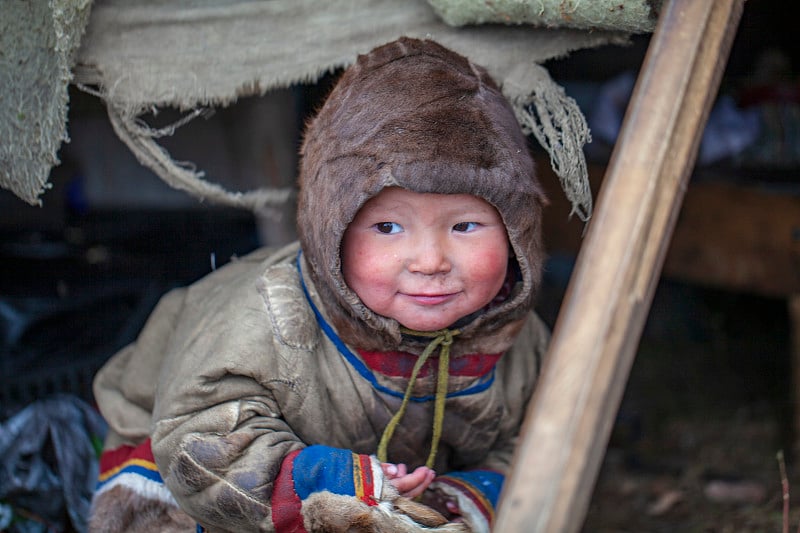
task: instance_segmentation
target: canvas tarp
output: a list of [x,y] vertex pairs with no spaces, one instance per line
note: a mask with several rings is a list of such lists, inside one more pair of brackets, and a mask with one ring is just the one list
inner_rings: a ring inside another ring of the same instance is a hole
[[10,190],[28,203],[37,204],[40,196],[46,189],[51,168],[59,162],[57,154],[62,142],[69,139],[66,128],[68,97],[67,89],[72,77],[71,69],[81,36],[89,19],[91,0],[3,0],[0,4],[0,86],[3,94],[0,98],[0,186]]
[[[457,28],[445,24],[425,0],[335,0],[328,2],[302,0],[94,0],[89,17],[72,16],[66,28],[70,44],[52,44],[52,32],[63,36],[64,28],[52,29],[53,23],[36,23],[42,46],[29,48],[25,54],[43,53],[58,56],[45,66],[52,69],[51,91],[19,104],[19,114],[40,116],[24,147],[8,141],[17,137],[28,124],[0,124],[0,184],[31,204],[39,202],[61,141],[66,139],[66,85],[71,81],[105,99],[114,129],[141,162],[170,184],[204,200],[256,210],[265,205],[287,200],[292,190],[226,191],[189,165],[178,165],[155,140],[173,130],[154,130],[141,120],[142,114],[165,105],[182,109],[191,117],[204,107],[231,105],[241,96],[260,95],[270,90],[301,82],[313,82],[325,73],[352,63],[358,54],[403,35],[436,40],[487,67],[513,105],[523,128],[532,133],[548,152],[576,213],[586,219],[592,210],[582,149],[590,134],[577,104],[553,81],[541,63],[579,49],[627,41],[628,32],[492,24]],[[25,74],[7,76],[20,93],[33,92],[41,88]],[[25,0],[8,0],[1,9],[27,10]],[[89,3],[61,1],[77,13],[87,13]],[[13,66],[5,57],[13,50],[4,42],[3,61]],[[35,14],[40,19],[56,16],[54,12]],[[64,67],[71,67],[72,79],[64,73]],[[36,166],[20,164],[36,160]],[[6,21],[13,13],[2,14]]]
[[507,24],[529,24],[537,26],[575,28],[585,30],[613,30],[640,33],[653,31],[657,22],[663,0],[464,0],[428,0],[439,16],[447,23],[453,26],[462,26],[470,24],[500,23]]

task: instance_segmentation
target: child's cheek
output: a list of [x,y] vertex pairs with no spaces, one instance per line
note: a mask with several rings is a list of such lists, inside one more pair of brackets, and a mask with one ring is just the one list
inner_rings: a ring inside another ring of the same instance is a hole
[[508,248],[498,246],[480,250],[473,254],[469,261],[471,270],[471,278],[476,281],[490,282],[495,281],[501,284],[505,279],[508,262]]
[[397,272],[402,266],[402,262],[397,254],[392,252],[365,248],[351,258],[357,264],[351,264],[349,269],[350,275],[347,280],[353,290],[365,301],[371,301],[375,299],[381,300],[395,293],[398,276]]

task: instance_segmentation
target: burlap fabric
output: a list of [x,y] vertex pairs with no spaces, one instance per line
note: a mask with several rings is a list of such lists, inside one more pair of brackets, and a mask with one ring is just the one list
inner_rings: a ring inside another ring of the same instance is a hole
[[[455,28],[444,23],[425,0],[337,0],[323,3],[312,0],[247,1],[243,0],[95,0],[90,9],[90,1],[32,2],[13,0],[2,3],[3,28],[25,36],[29,45],[19,48],[13,35],[4,36],[2,80],[10,93],[25,97],[0,101],[0,185],[30,203],[38,203],[66,132],[67,86],[70,81],[95,91],[106,101],[113,127],[141,162],[173,186],[208,201],[253,209],[287,200],[293,190],[225,191],[190,165],[177,165],[155,140],[173,130],[154,130],[139,120],[143,112],[166,105],[190,111],[205,106],[226,106],[246,95],[257,95],[298,82],[313,82],[325,73],[352,63],[358,55],[402,35],[434,39],[486,67],[511,102],[524,129],[532,133],[548,152],[574,209],[583,218],[590,216],[591,204],[582,147],[591,137],[579,107],[549,76],[541,64],[577,49],[627,42],[627,32],[489,25]],[[39,61],[40,66],[21,68],[22,62]],[[6,118],[38,116],[36,120],[10,120]],[[62,13],[62,5],[69,6],[67,18]]]
[[544,27],[564,27],[588,30],[619,30],[640,33],[650,32],[654,30],[663,0],[494,0],[490,2],[483,0],[428,0],[442,19],[450,25],[459,26],[470,24],[500,23],[509,24],[528,24]]
[[68,97],[67,89],[71,78],[71,69],[81,36],[89,18],[91,0],[4,0],[0,5],[0,83],[3,93],[0,103],[0,186],[10,190],[28,203],[38,204],[40,195],[48,188],[48,178],[51,168],[60,162],[57,155],[62,142],[69,139],[66,128]]

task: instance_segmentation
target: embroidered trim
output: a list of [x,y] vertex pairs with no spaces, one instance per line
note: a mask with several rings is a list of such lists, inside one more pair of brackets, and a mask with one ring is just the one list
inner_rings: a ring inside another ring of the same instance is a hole
[[475,470],[462,472],[451,472],[436,478],[435,482],[455,488],[472,503],[477,511],[491,524],[495,517],[495,510],[504,481],[504,475],[494,471],[486,470]]
[[142,497],[158,500],[176,506],[178,506],[172,495],[165,485],[152,457],[149,439],[137,447],[125,446],[103,452],[100,463],[101,469],[95,491],[95,497],[107,491],[116,486],[124,486]]
[[272,497],[272,521],[276,531],[298,533],[307,533],[303,523],[302,502],[312,494],[325,491],[335,494],[354,497],[369,506],[378,506],[382,485],[380,473],[369,456],[322,445],[314,445],[289,453],[282,462],[280,470],[275,480]]
[[353,475],[355,491],[355,496],[360,500],[370,506],[374,506],[379,503],[375,496],[374,491],[375,486],[373,479],[372,460],[366,455],[353,453]]
[[[419,356],[408,352],[398,351],[377,352],[358,349],[357,352],[368,368],[390,377],[410,377],[414,366]],[[450,360],[449,371],[450,376],[479,378],[492,371],[498,360],[502,357],[502,353],[495,354],[467,354]],[[437,356],[430,358],[420,369],[418,376],[423,377],[430,375],[435,371]]]

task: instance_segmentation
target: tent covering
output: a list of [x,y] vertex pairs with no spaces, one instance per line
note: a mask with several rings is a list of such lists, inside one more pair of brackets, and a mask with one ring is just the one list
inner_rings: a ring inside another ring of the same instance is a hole
[[[231,105],[241,96],[262,95],[272,89],[315,80],[326,73],[353,63],[358,55],[402,35],[434,39],[487,67],[514,107],[522,127],[544,146],[575,213],[586,221],[593,209],[582,148],[591,136],[579,106],[551,78],[541,63],[579,49],[627,42],[630,33],[651,32],[658,13],[653,0],[615,0],[600,25],[595,11],[583,15],[585,8],[608,2],[553,0],[403,0],[177,0],[56,0],[44,1],[7,0],[0,4],[0,80],[6,92],[0,103],[0,184],[30,204],[39,204],[62,141],[68,141],[66,119],[68,83],[74,83],[104,99],[115,131],[142,163],[174,187],[208,201],[256,210],[266,205],[283,202],[292,194],[292,190],[261,189],[244,192],[227,191],[190,166],[177,164],[157,142],[157,138],[175,130],[153,130],[140,117],[145,113],[164,106],[185,110],[188,120],[207,107]],[[453,23],[471,25],[456,27],[444,22],[442,17]]]
[[89,19],[91,0],[53,0],[49,1],[3,0],[0,4],[0,86],[3,92],[0,102],[0,186],[10,190],[28,203],[38,204],[40,196],[48,186],[48,178],[51,168],[59,162],[57,154],[62,142],[69,140],[66,128],[68,100],[67,88],[72,77],[71,68],[80,38]]
[[513,24],[528,24],[547,27],[567,27],[588,30],[604,30],[627,31],[636,33],[653,31],[657,22],[662,0],[644,0],[619,2],[619,0],[563,0],[555,1],[533,0],[428,0],[438,14],[448,25],[461,26],[472,24],[496,23]]

